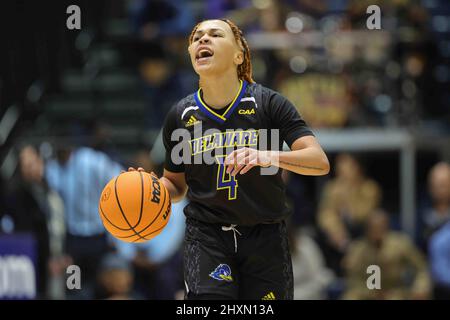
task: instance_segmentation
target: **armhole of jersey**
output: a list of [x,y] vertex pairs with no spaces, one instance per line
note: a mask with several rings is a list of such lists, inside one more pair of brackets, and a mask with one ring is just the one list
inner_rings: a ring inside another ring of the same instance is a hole
[[176,104],[174,112],[175,120],[175,129],[181,128],[180,127],[180,125],[182,121],[181,122],[180,113],[178,111],[178,102],[177,105]]
[[179,112],[179,110],[180,100],[175,106],[174,110],[175,124],[175,130],[180,128],[184,128],[183,125],[183,123],[181,117],[181,112]]
[[261,106],[261,108],[263,108],[262,93],[262,88],[261,84],[257,84],[256,91],[256,95],[257,105]]
[[263,124],[269,128],[271,127],[272,120],[270,116],[270,113],[268,109],[271,106],[267,106],[264,104],[263,97],[263,89],[261,84],[257,84],[255,91],[255,93],[257,104],[260,107],[263,112],[264,116],[261,118],[263,122]]

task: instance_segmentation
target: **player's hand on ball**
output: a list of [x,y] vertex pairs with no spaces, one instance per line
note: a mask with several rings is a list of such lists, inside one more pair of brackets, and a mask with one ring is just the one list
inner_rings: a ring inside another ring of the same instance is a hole
[[[137,171],[141,172],[145,172],[145,171],[142,167],[138,167],[136,170],[134,167],[129,167],[128,170],[128,172]],[[158,176],[152,171],[151,170],[150,174],[155,177],[158,178]],[[121,170],[121,173],[125,173],[127,171]]]
[[256,166],[267,167],[271,165],[273,155],[271,151],[264,151],[258,150],[251,148],[245,147],[234,151],[229,154],[226,158],[224,162],[228,174],[235,176],[240,172],[240,174],[244,174],[252,168]]

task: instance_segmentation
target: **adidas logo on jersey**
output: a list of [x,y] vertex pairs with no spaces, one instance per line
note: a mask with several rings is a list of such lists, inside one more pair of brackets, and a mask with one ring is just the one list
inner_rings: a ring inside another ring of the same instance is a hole
[[275,296],[273,292],[270,292],[264,296],[261,300],[276,300]]
[[200,122],[198,119],[197,119],[192,115],[185,124],[185,127],[189,127],[194,125]]
[[240,114],[245,115],[250,115],[255,114],[255,109],[251,108],[253,109],[246,109],[248,110],[241,109],[237,112]]

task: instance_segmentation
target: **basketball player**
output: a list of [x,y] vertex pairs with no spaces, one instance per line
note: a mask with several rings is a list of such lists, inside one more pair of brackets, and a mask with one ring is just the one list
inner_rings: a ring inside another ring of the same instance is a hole
[[[309,128],[291,103],[278,93],[253,82],[249,47],[240,29],[229,20],[207,20],[196,25],[190,36],[188,49],[193,67],[200,79],[200,90],[179,101],[170,111],[163,127],[163,139],[166,150],[165,170],[160,180],[166,187],[175,203],[187,195],[189,202],[185,209],[186,223],[184,258],[185,295],[187,299],[293,299],[293,277],[285,221],[290,212],[286,204],[285,192],[280,169],[275,175],[262,175],[261,167],[274,166],[304,175],[326,175],[329,171],[328,159]],[[219,155],[215,164],[180,163],[174,160],[172,151],[179,141],[172,141],[172,132],[181,128],[189,131],[191,156],[213,149]],[[279,129],[280,141],[274,149],[259,150],[257,140],[261,129]],[[242,133],[229,135],[223,134],[203,135],[208,128],[223,131],[240,128]],[[233,151],[221,156],[218,149],[238,145]],[[292,151],[280,152],[284,140]]]

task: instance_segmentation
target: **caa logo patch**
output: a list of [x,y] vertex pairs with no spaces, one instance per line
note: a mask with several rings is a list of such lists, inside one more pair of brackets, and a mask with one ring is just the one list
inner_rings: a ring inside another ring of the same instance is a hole
[[221,281],[232,282],[233,280],[230,267],[226,264],[219,264],[221,265],[217,266],[215,270],[208,275],[214,279]]
[[255,114],[255,109],[249,109],[247,110],[241,109],[237,112],[240,114],[248,115]]

